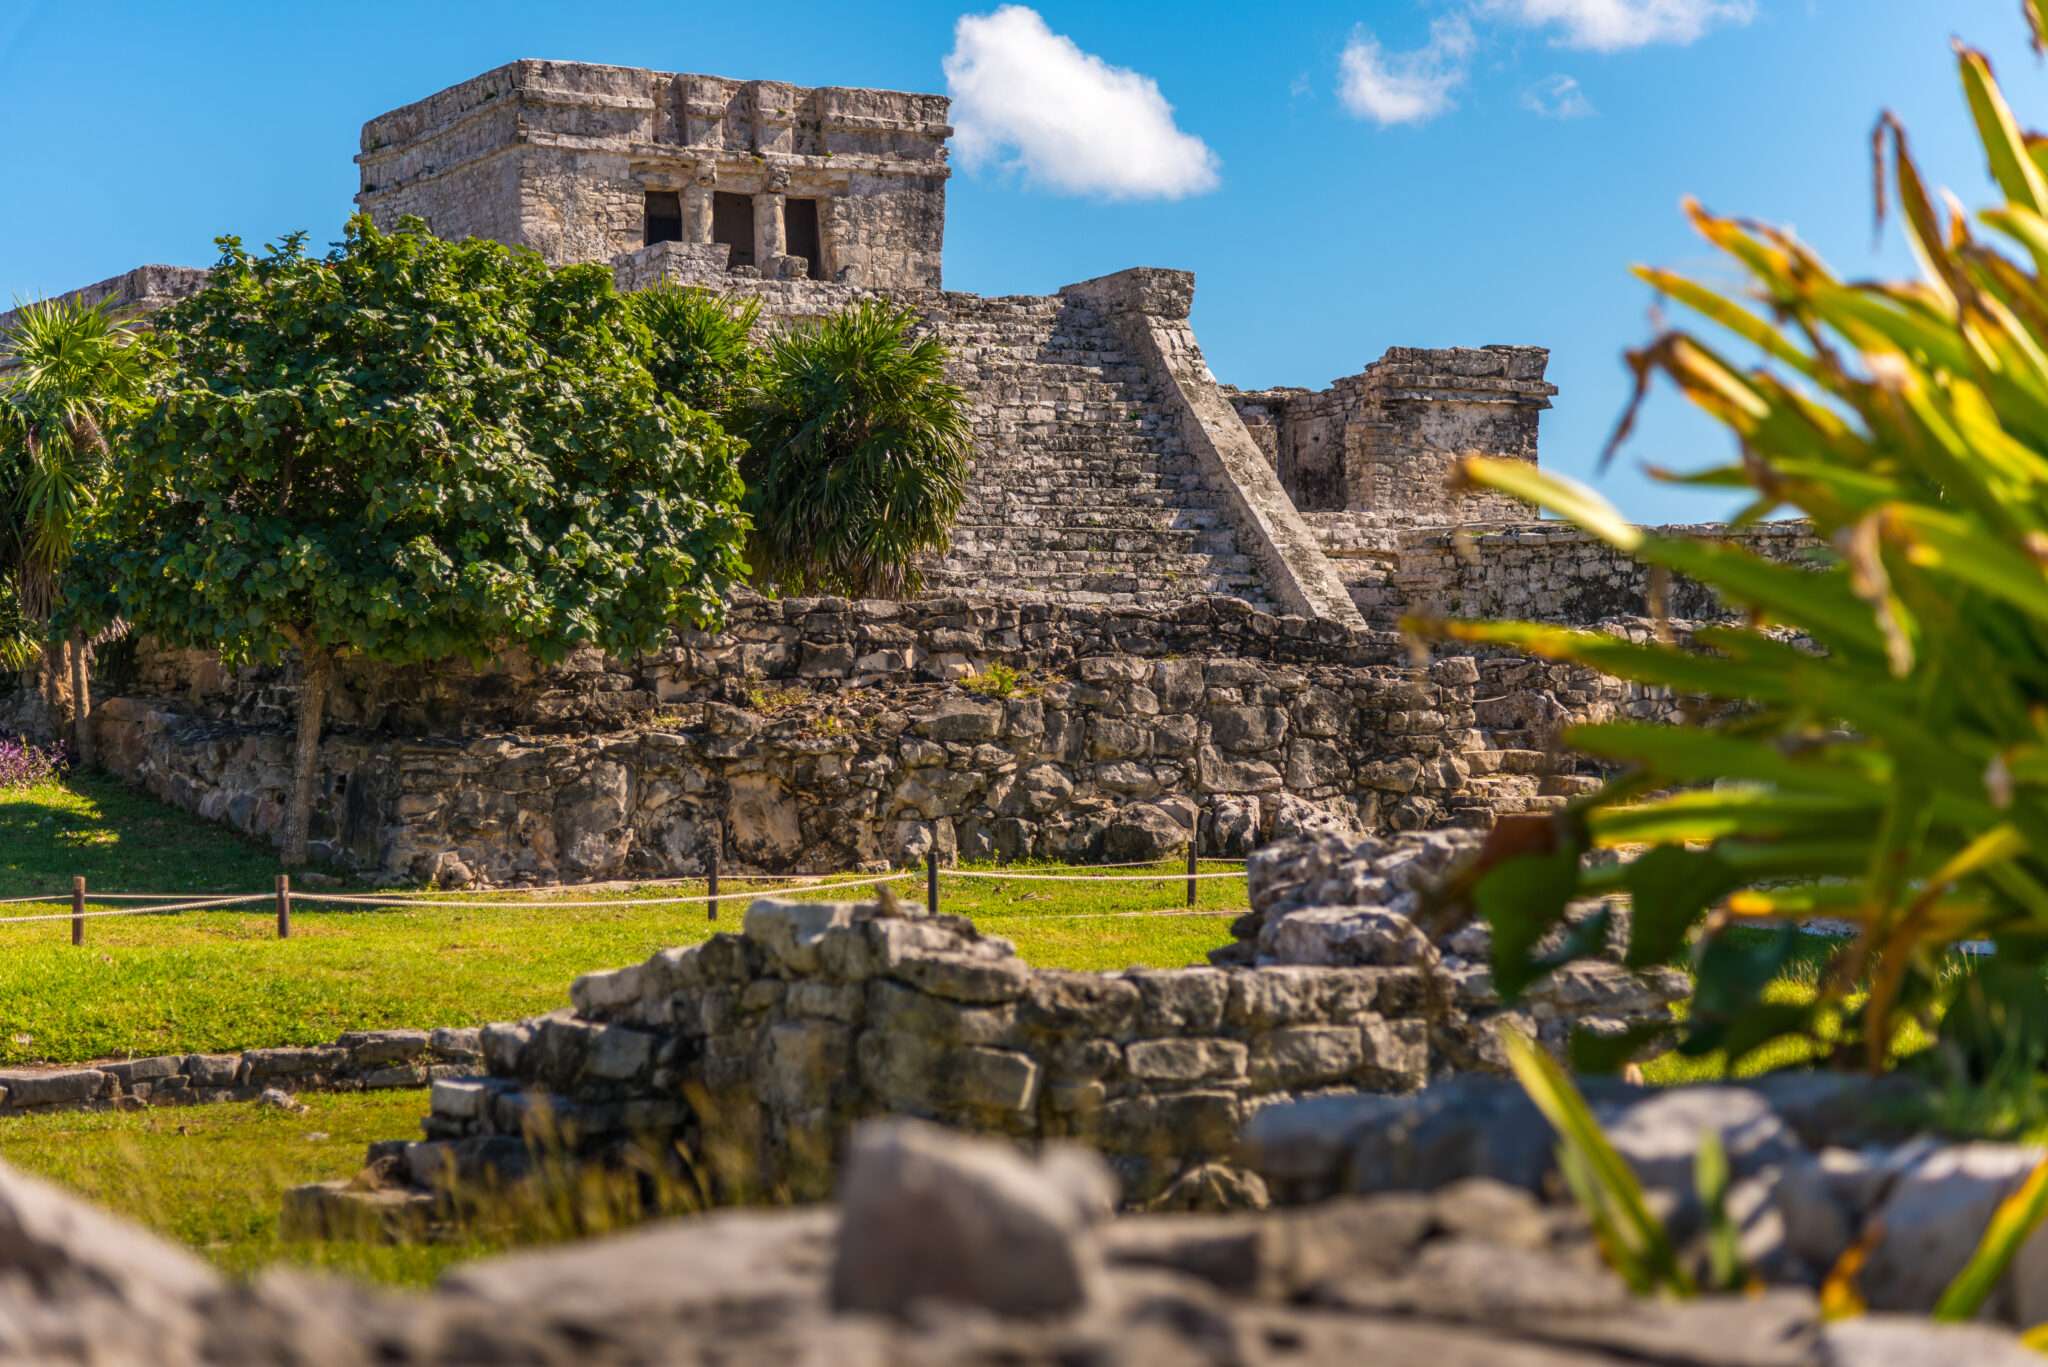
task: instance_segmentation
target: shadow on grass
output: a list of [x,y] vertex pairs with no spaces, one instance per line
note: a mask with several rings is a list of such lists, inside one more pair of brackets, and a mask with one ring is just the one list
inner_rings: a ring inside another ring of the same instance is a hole
[[74,876],[85,876],[89,890],[175,892],[261,889],[279,868],[275,852],[256,841],[182,811],[104,774],[75,772],[64,779],[0,793],[0,897],[68,892]]

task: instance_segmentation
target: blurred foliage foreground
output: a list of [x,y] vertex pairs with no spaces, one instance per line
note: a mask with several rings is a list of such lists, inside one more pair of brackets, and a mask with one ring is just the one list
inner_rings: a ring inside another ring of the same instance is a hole
[[[1879,226],[1894,211],[1923,270],[1917,281],[1843,281],[1788,231],[1686,207],[1700,233],[1734,260],[1749,287],[1727,295],[1660,269],[1638,274],[1713,326],[1714,336],[1670,330],[1629,356],[1641,396],[1660,374],[1735,435],[1738,458],[1720,467],[1662,479],[1753,495],[1740,520],[1802,514],[1827,550],[1821,566],[1774,563],[1736,546],[1666,538],[1633,526],[1586,488],[1513,462],[1468,459],[1464,478],[1525,497],[1650,565],[1712,586],[1744,620],[1642,645],[1603,634],[1526,623],[1410,620],[1409,630],[1440,639],[1513,647],[1696,699],[1692,725],[1589,724],[1569,734],[1578,749],[1620,766],[1609,785],[1560,814],[1505,824],[1443,912],[1494,924],[1497,980],[1511,993],[1595,944],[1596,924],[1550,955],[1537,951],[1573,899],[1622,892],[1633,900],[1632,961],[1647,965],[1691,952],[1696,979],[1679,1050],[1739,1059],[1798,1037],[1836,1066],[1887,1067],[1909,1025],[1934,1037],[1915,1062],[1971,1087],[2034,1083],[2048,1054],[2048,436],[2048,142],[2021,130],[1982,53],[1957,45],[1960,80],[2002,202],[1970,217],[1952,196],[1929,191],[1899,122],[1887,113],[1874,130]],[[1766,993],[1817,919],[1850,926],[1806,999]],[[1619,1060],[1630,1041],[1578,1058],[1588,1068]],[[1594,853],[1619,847],[1641,852],[1617,864]],[[1953,950],[1990,947],[1962,968]],[[2027,0],[2038,37],[2043,0]]]

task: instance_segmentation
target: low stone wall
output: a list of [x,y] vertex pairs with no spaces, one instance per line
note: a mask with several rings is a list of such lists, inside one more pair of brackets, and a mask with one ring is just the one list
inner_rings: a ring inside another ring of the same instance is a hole
[[576,980],[573,1011],[482,1029],[486,1077],[436,1082],[426,1140],[401,1151],[403,1175],[424,1186],[446,1166],[472,1176],[502,1162],[522,1165],[537,1115],[587,1157],[611,1156],[631,1144],[680,1142],[731,1186],[822,1196],[852,1124],[868,1115],[910,1115],[1022,1139],[1083,1138],[1109,1156],[1129,1201],[1150,1201],[1196,1170],[1228,1156],[1240,1122],[1264,1100],[1335,1085],[1397,1091],[1420,1087],[1429,1072],[1431,1024],[1441,1008],[1428,971],[1407,966],[1228,971],[1208,968],[1102,974],[1029,969],[1007,941],[980,935],[964,918],[908,914],[896,904],[762,901],[750,905],[742,932],[663,952],[639,965]]
[[427,1086],[432,1080],[472,1069],[481,1060],[478,1029],[430,1029],[345,1032],[330,1045],[252,1049],[238,1053],[163,1055],[66,1067],[0,1069],[0,1116],[47,1111],[125,1110],[151,1106],[253,1100],[272,1087],[292,1091],[356,1091]]
[[[1686,621],[1728,618],[1730,611],[1710,589],[1682,577],[1671,577],[1661,607],[1653,601],[1650,569],[1570,524],[1531,521],[1409,531],[1400,536],[1394,585],[1407,612],[1444,617],[1530,619],[1584,625],[1610,618],[1666,616]],[[1779,521],[1740,527],[1712,524],[1649,528],[1655,535],[1682,536],[1737,545],[1773,561],[1817,564],[1828,555],[1805,521]]]
[[[698,873],[715,841],[728,863],[775,871],[831,871],[920,858],[936,835],[942,856],[1144,859],[1183,847],[1191,834],[1210,852],[1241,853],[1263,840],[1324,825],[1364,831],[1438,824],[1470,776],[1473,662],[1457,657],[1415,671],[1398,637],[1258,614],[1221,599],[1154,613],[1030,605],[789,600],[744,604],[724,634],[682,633],[672,649],[630,664],[583,656],[556,670],[436,671],[344,670],[335,695],[337,728],[324,740],[314,822],[316,850],[343,866],[447,883],[547,882]],[[267,839],[280,828],[288,789],[292,679],[273,671],[210,680],[155,661],[143,673],[177,700],[113,699],[94,710],[98,751],[109,766],[174,803]]]

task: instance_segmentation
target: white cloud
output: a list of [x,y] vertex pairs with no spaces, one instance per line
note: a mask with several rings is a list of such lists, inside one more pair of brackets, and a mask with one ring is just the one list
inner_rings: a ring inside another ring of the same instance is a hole
[[1575,78],[1561,74],[1554,74],[1524,89],[1521,99],[1523,107],[1543,117],[1564,120],[1586,117],[1597,112]]
[[943,61],[956,129],[953,145],[967,167],[994,164],[1019,169],[1029,183],[1065,194],[1096,194],[1114,198],[1178,198],[1211,190],[1219,184],[1219,159],[1201,139],[1181,130],[1154,79],[1083,51],[1068,37],[1053,33],[1034,9],[1010,3],[984,15],[963,15],[956,23],[954,48]]
[[1661,43],[1690,44],[1716,25],[1742,25],[1756,17],[1756,0],[1480,0],[1482,11],[1528,27],[1554,29],[1562,46],[1610,52]]
[[1470,23],[1460,15],[1447,15],[1432,22],[1428,43],[1413,51],[1389,53],[1363,24],[1356,28],[1340,56],[1340,98],[1350,112],[1384,126],[1426,122],[1454,108],[1454,94],[1467,78],[1467,62],[1476,42]]

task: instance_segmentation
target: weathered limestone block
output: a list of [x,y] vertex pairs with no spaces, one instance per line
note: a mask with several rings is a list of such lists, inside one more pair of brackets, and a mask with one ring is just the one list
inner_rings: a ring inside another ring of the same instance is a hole
[[111,1080],[107,1074],[95,1069],[70,1069],[57,1071],[33,1071],[21,1070],[0,1072],[0,1087],[4,1087],[7,1108],[20,1110],[67,1106],[98,1099],[108,1092]]
[[1206,1081],[1233,1081],[1245,1077],[1247,1072],[1247,1050],[1245,1045],[1233,1040],[1181,1038],[1139,1041],[1126,1048],[1126,1067],[1131,1077],[1146,1082],[1193,1084]]

